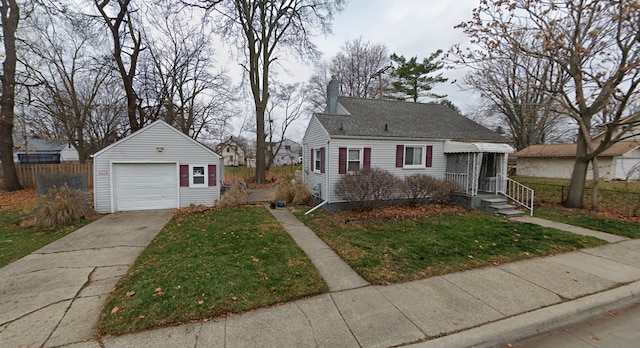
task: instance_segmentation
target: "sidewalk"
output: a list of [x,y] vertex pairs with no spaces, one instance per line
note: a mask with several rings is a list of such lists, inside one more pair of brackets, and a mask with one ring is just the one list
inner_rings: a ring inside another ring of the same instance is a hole
[[[332,280],[332,276],[342,277],[342,264],[335,269],[323,267],[333,256],[319,238],[309,235],[309,231],[284,208],[271,211],[284,227],[310,256],[333,289],[347,289],[225,318],[148,331],[119,337],[101,338],[102,347],[297,347],[387,347],[413,344],[417,347],[488,347],[499,346],[553,328],[568,324],[592,315],[640,301],[640,240],[627,240],[590,249],[446,275],[413,282],[386,286],[366,286],[358,276],[346,271],[346,281],[342,283]],[[100,347],[96,341],[76,347]]]

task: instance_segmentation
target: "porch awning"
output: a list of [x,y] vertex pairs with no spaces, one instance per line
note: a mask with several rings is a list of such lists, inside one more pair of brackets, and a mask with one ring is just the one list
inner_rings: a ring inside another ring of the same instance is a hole
[[469,142],[445,141],[444,146],[444,153],[512,153],[516,150],[508,144],[500,143],[493,143]]

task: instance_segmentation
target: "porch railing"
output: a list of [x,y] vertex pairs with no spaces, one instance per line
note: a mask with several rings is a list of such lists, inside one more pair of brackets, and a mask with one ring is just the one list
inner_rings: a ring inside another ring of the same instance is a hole
[[454,192],[458,192],[465,193],[473,195],[473,192],[468,192],[470,187],[469,182],[469,178],[468,174],[464,173],[445,173],[445,181],[451,183],[452,189]]
[[530,211],[530,216],[533,216],[534,190],[513,180],[502,174],[497,174],[498,181],[496,187],[496,194],[502,194],[508,197],[515,202]]

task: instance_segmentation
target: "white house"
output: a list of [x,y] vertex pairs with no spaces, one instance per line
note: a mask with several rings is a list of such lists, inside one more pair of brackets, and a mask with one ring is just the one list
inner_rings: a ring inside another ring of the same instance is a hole
[[[598,166],[600,179],[607,180],[640,180],[640,125],[638,121],[640,114],[621,119],[619,125],[612,129],[612,138],[622,139],[598,155]],[[577,146],[574,142],[573,144],[547,144],[533,145],[519,151],[512,156],[516,158],[518,175],[524,176],[568,179],[572,176]],[[593,136],[592,141],[595,148],[604,138],[606,133],[603,131]],[[592,178],[591,162],[587,172],[587,180]]]
[[[572,175],[576,152],[576,144],[544,144],[530,146],[513,154],[517,159],[517,175],[522,176],[570,179]],[[604,180],[640,180],[640,142],[633,140],[631,141],[622,141],[614,144],[598,156],[599,177]],[[588,179],[592,178],[591,164],[586,174]]]
[[218,144],[217,149],[219,153],[223,156],[225,166],[240,166],[245,165],[245,151],[243,146],[239,143],[232,137],[227,140]]
[[328,104],[325,113],[313,114],[303,139],[303,180],[317,200],[329,205],[343,202],[334,190],[334,186],[340,177],[360,168],[377,167],[388,171],[400,178],[420,173],[454,182],[463,194],[473,196],[484,190],[495,193],[498,176],[506,177],[507,165],[507,154],[513,152],[513,148],[507,144],[507,140],[496,133],[468,119],[443,105],[344,97],[337,97],[337,81],[332,80],[328,88]]
[[224,164],[221,156],[162,121],[157,121],[93,154],[94,178],[94,202],[95,210],[102,213],[110,213],[118,211],[179,208],[188,206],[192,204],[212,206],[219,200],[221,184],[224,179]]
[[14,140],[14,163],[30,164],[61,163],[79,160],[79,155],[77,150],[73,147],[71,143],[67,141],[51,139],[42,139],[38,137],[30,136],[17,136]]
[[271,149],[277,150],[275,156],[273,156],[273,165],[277,166],[288,165],[300,165],[300,157],[302,157],[302,145],[290,139],[284,139],[279,142],[271,144],[267,144],[268,151],[267,156],[271,156]]

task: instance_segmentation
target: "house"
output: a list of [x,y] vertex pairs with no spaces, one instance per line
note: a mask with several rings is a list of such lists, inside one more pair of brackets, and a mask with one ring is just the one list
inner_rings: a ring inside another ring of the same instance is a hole
[[338,97],[337,80],[332,80],[328,87],[328,103],[325,113],[313,114],[303,139],[303,180],[316,200],[330,206],[344,203],[334,190],[334,186],[341,176],[362,168],[375,167],[386,170],[399,178],[417,174],[424,174],[452,182],[461,194],[472,197],[483,191],[495,192],[500,178],[506,178],[507,156],[513,149],[503,137],[442,105],[344,97]]
[[[545,144],[540,145],[532,145],[512,155],[517,158],[517,175],[522,176],[554,178],[561,178],[568,179],[572,176],[576,153],[576,144]],[[632,140],[617,142],[598,156],[599,177],[604,180],[640,180],[640,141]],[[587,174],[587,179],[593,178],[590,164]]]
[[278,149],[273,159],[273,165],[277,166],[288,165],[300,165],[300,157],[302,157],[302,146],[301,144],[290,139],[284,139],[279,142],[275,143],[268,143],[267,146],[268,150],[267,157],[271,157],[271,153],[270,149]]
[[93,154],[94,184],[94,202],[95,210],[101,213],[112,213],[117,211],[163,209],[187,207],[191,204],[213,206],[219,200],[221,184],[224,180],[224,165],[222,157],[213,151],[174,128],[163,121],[159,120]]
[[217,151],[224,157],[224,166],[240,166],[245,165],[245,151],[243,146],[236,140],[232,136],[229,139],[217,145]]
[[70,142],[66,141],[50,139],[42,139],[38,137],[30,136],[17,136],[14,142],[14,163],[27,164],[38,164],[61,163],[79,160],[79,155],[77,151]]
[[[640,180],[640,126],[638,122],[639,115],[634,115],[621,120],[618,126],[612,130],[612,138],[620,137],[621,141],[616,142],[598,156],[598,166],[600,179],[607,180]],[[549,144],[533,145],[519,151],[512,156],[516,159],[517,174],[523,176],[570,179],[572,175],[578,145],[574,144]],[[602,131],[592,137],[593,144],[599,144],[604,138],[606,133]],[[592,179],[592,168],[590,163],[586,179]]]

